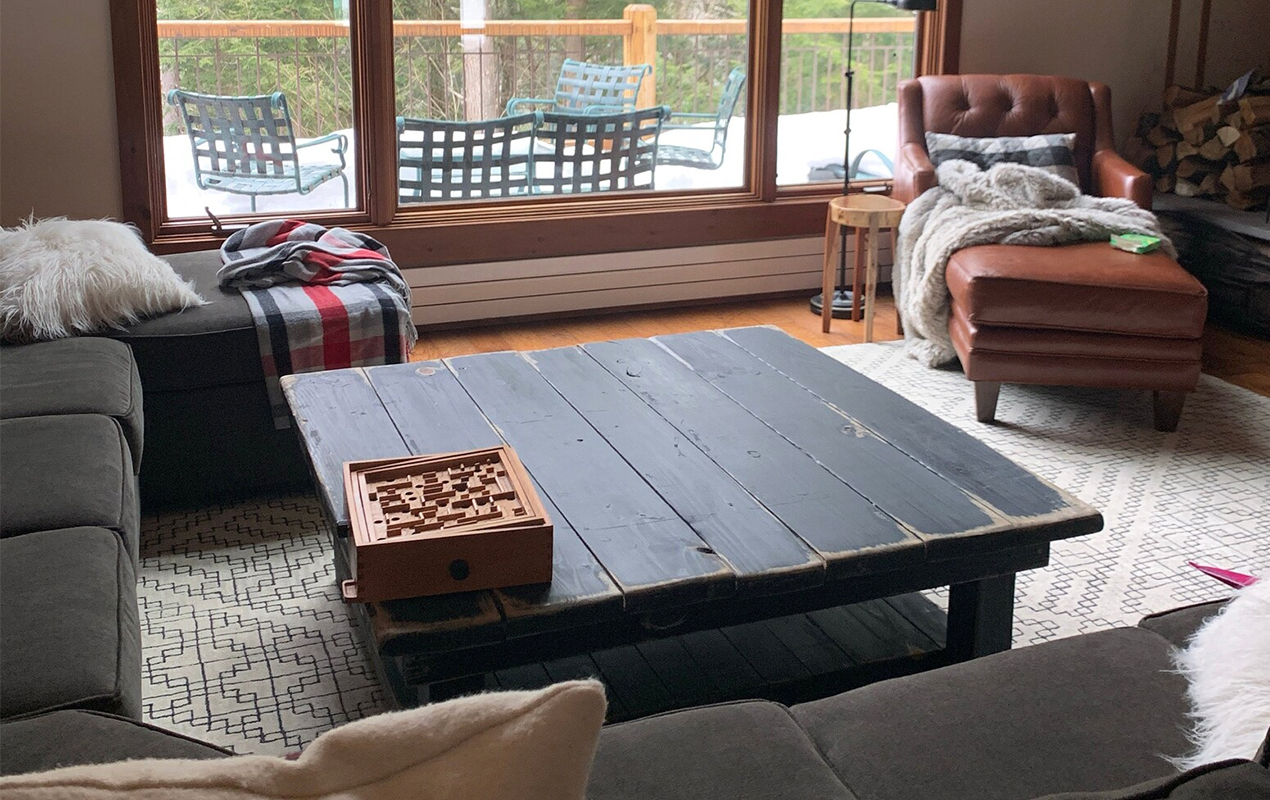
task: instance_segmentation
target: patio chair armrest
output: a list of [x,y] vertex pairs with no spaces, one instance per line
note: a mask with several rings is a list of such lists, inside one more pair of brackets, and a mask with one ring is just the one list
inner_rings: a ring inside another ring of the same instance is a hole
[[504,116],[513,116],[535,110],[536,109],[530,108],[524,111],[520,110],[522,106],[547,105],[554,107],[556,102],[554,98],[550,99],[542,98],[513,98],[508,101],[504,111]]
[[671,112],[667,119],[677,119],[681,118],[688,119],[709,120],[714,121],[719,118],[716,114],[701,112]]
[[339,146],[334,152],[344,153],[347,149],[348,145],[348,140],[346,135],[341,133],[331,133],[307,142],[295,144],[297,149],[314,146],[327,143],[334,141],[339,141]]

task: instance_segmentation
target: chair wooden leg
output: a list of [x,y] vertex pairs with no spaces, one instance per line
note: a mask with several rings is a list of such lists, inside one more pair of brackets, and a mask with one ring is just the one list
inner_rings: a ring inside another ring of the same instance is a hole
[[875,312],[878,271],[878,227],[875,219],[869,227],[865,293],[865,342],[873,342],[873,325]]
[[975,381],[974,385],[976,414],[977,421],[984,423],[994,423],[1001,382]]
[[825,253],[822,272],[822,332],[827,333],[831,332],[833,302],[835,294],[834,263],[835,245],[838,239],[838,228],[830,214],[827,218],[825,237]]
[[1184,392],[1162,391],[1154,391],[1153,396],[1153,404],[1154,426],[1157,431],[1166,432],[1175,432],[1178,426],[1186,395]]
[[866,241],[867,236],[866,229],[856,227],[854,231],[853,238],[854,255],[853,270],[853,296],[851,314],[851,321],[860,321],[863,316],[863,304],[862,300],[863,292],[864,275],[866,267]]

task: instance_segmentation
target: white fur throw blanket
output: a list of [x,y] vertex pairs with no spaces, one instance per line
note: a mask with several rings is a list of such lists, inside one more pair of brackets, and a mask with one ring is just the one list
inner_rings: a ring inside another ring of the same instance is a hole
[[[957,358],[948,331],[950,300],[944,273],[949,260],[959,249],[988,244],[1047,246],[1087,241],[1107,241],[1115,233],[1140,233],[1164,238],[1154,214],[1126,199],[1084,196],[1074,184],[1040,168],[1010,163],[997,164],[985,171],[965,160],[951,160],[937,167],[939,184],[911,202],[900,225],[892,287],[904,322],[906,354],[929,366],[939,366]],[[1169,255],[1176,255],[1167,238],[1162,246]]]
[[1183,770],[1230,758],[1252,759],[1270,728],[1270,578],[1262,576],[1257,582],[1240,590],[1220,614],[1210,619],[1198,630],[1185,649],[1176,654],[1177,665],[1189,682],[1188,697],[1195,726],[1190,735],[1196,750],[1175,764]]

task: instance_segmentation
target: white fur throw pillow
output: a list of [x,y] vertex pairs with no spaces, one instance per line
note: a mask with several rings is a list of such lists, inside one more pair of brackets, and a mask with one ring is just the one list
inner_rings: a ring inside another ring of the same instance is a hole
[[61,218],[50,218],[0,231],[0,340],[19,342],[41,341],[121,327],[144,317],[205,303],[169,265],[149,252],[134,227],[103,220],[72,221]]
[[208,760],[135,760],[103,765],[68,767],[47,772],[0,778],[0,795],[10,800],[323,800],[583,800],[606,703],[603,688],[597,681],[574,681],[532,691],[488,693],[363,719],[322,734],[293,761],[267,756],[245,756]]
[[1230,758],[1253,759],[1270,728],[1270,577],[1263,576],[1259,581],[1242,589],[1220,613],[1206,622],[1176,658],[1179,669],[1189,680],[1188,694],[1196,727],[1190,735],[1197,751],[1176,763],[1184,770]]

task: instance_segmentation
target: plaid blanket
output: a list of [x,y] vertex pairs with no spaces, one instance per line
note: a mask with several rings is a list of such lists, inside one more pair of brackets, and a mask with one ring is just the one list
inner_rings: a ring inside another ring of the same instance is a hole
[[220,248],[224,265],[218,273],[221,286],[239,288],[254,317],[275,427],[284,429],[291,424],[279,380],[282,375],[341,368],[405,362],[418,336],[410,315],[410,288],[384,246],[373,238],[342,228],[327,229],[318,225],[290,219],[260,222],[232,234]]

